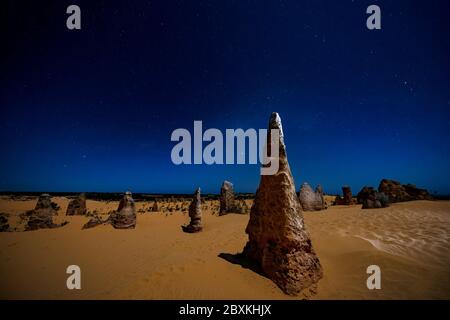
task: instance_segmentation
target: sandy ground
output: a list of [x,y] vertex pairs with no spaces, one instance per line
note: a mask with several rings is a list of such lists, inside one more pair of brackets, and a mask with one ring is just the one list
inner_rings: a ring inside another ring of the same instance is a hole
[[[240,252],[246,243],[247,237],[244,231],[248,221],[248,215],[232,214],[220,217],[216,215],[219,202],[211,201],[203,205],[204,232],[196,234],[182,233],[180,226],[188,222],[187,213],[181,211],[188,203],[164,203],[160,213],[139,213],[136,230],[115,230],[109,225],[87,230],[80,230],[88,217],[64,217],[68,202],[67,198],[53,198],[61,207],[56,221],[70,221],[68,225],[58,229],[0,233],[0,299],[299,299],[307,297],[313,299],[450,299],[450,201],[419,201],[395,204],[385,209],[361,210],[360,206],[335,206],[321,212],[304,213],[306,224],[324,270],[324,278],[319,282],[316,294],[293,298],[286,295],[268,279],[250,270],[221,258],[219,254],[234,254]],[[3,197],[0,201],[0,212],[16,214],[33,208],[37,200],[18,201]],[[66,267],[73,264],[81,267],[81,290],[67,290],[66,285]],[[366,268],[374,264],[381,268],[381,290],[368,290],[366,286],[367,277]],[[116,209],[118,202],[101,202],[88,200],[88,209],[101,214]],[[151,207],[152,202],[137,203],[137,210]]]

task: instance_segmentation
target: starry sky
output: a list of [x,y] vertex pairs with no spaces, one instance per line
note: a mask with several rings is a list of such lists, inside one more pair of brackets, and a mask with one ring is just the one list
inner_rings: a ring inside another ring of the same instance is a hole
[[[259,181],[259,165],[173,165],[169,154],[175,143],[170,141],[172,130],[184,127],[193,132],[193,120],[203,120],[203,128],[266,128],[271,111],[279,112],[283,123],[288,157],[297,188],[306,181],[314,186],[320,183],[327,193],[337,193],[344,184],[350,185],[355,193],[364,185],[377,186],[382,177],[412,183],[440,194],[450,194],[450,4],[447,0],[350,1],[299,0],[155,1],[84,1],[78,0],[38,1],[2,1],[0,33],[2,38],[0,85],[0,191],[72,191],[173,193],[191,193],[199,185],[205,193],[218,193],[223,179],[231,180],[238,192],[255,192]],[[373,3],[381,7],[382,30],[366,29],[366,8]],[[81,7],[81,30],[67,30],[66,7],[75,3]]]

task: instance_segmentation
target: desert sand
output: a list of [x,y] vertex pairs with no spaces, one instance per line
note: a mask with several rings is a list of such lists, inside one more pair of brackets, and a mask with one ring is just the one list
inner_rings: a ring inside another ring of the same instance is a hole
[[[287,296],[271,281],[258,273],[220,257],[240,252],[248,239],[245,230],[250,215],[236,214],[218,215],[220,201],[212,200],[203,202],[203,231],[193,234],[183,233],[180,226],[190,222],[186,210],[188,202],[159,203],[161,212],[148,212],[154,202],[136,202],[138,214],[136,230],[117,230],[108,225],[86,230],[80,229],[89,218],[82,216],[65,216],[69,198],[59,197],[52,199],[62,207],[54,222],[70,221],[68,225],[59,228],[22,232],[0,232],[0,299],[306,299],[450,299],[450,201],[414,201],[394,204],[385,209],[362,210],[360,205],[346,206],[331,206],[326,211],[304,212],[306,227],[310,233],[314,247],[323,267],[324,275],[314,292],[307,292],[297,297]],[[34,208],[37,198],[19,200],[4,196],[0,198],[0,211],[10,214],[11,223],[19,223],[18,214]],[[66,286],[66,267],[73,264],[81,266],[81,290],[68,290]],[[381,267],[381,290],[368,290],[366,268],[374,264]],[[118,203],[87,200],[88,211],[105,214],[117,208]]]

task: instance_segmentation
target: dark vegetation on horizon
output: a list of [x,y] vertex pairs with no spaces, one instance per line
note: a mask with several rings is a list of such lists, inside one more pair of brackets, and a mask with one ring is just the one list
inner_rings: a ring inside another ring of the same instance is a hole
[[[7,191],[0,191],[0,196],[10,196],[19,200],[25,197],[30,197],[35,198],[42,194],[47,193],[54,197],[65,197],[72,198],[78,196],[81,192],[29,192]],[[192,194],[181,194],[147,193],[133,193],[133,199],[136,201],[153,201],[159,199],[175,198],[174,199],[192,198]],[[123,196],[124,192],[85,192],[87,199],[101,201],[119,201]],[[254,194],[252,193],[236,193],[236,199],[254,199]],[[203,194],[202,198],[206,200],[219,200],[219,194]],[[443,195],[433,194],[433,198],[436,200],[450,200],[450,195]],[[326,194],[330,196],[335,194]]]
[[[6,191],[0,191],[0,195],[5,196],[10,196],[19,200],[28,197],[35,198],[42,194],[47,193],[54,197],[65,197],[72,198],[78,196],[80,192],[28,192]],[[133,193],[133,199],[136,201],[154,201],[154,200],[171,198],[176,199],[192,198],[192,194],[169,194],[137,193]],[[124,192],[85,192],[87,199],[101,201],[119,201],[123,196]],[[250,193],[236,193],[236,199],[250,199],[254,197],[254,194]],[[219,200],[219,194],[203,194],[202,198],[206,200]]]

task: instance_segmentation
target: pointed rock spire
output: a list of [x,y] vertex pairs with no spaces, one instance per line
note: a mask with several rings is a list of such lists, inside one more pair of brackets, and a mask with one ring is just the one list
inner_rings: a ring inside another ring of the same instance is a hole
[[322,267],[312,245],[309,234],[305,229],[304,222],[294,182],[288,162],[282,129],[281,119],[277,113],[272,113],[269,123],[269,128],[267,142],[267,152],[270,157],[276,145],[272,146],[270,129],[279,129],[279,139],[278,143],[279,153],[278,159],[272,157],[272,161],[279,161],[278,173],[271,175],[262,175],[253,206],[250,213],[250,219],[246,229],[249,239],[243,251],[243,256],[257,264],[263,273],[280,287],[286,294],[297,295],[304,289],[318,282],[322,275]]

